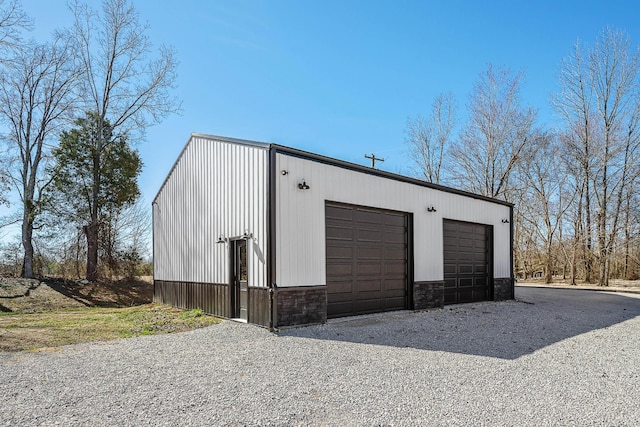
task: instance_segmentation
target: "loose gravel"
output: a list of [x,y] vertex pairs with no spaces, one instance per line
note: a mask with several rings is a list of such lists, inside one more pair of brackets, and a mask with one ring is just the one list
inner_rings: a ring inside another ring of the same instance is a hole
[[422,312],[399,312],[330,321],[325,325],[285,330],[276,335],[256,326],[230,322],[185,333],[77,345],[36,353],[0,353],[0,426],[53,425],[193,425],[197,426],[244,425],[282,426],[297,425],[515,425],[638,426],[640,417],[640,296],[571,290],[517,288],[517,301],[478,303]]

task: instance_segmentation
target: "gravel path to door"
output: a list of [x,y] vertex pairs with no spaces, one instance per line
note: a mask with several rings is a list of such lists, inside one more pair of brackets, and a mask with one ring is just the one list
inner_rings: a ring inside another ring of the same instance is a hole
[[255,326],[229,322],[186,333],[69,346],[55,352],[0,354],[0,425],[14,426],[55,425],[168,425],[220,426],[225,425],[348,425],[515,425],[640,426],[640,295],[612,294],[592,291],[516,288],[517,301],[461,305],[425,312],[400,312],[336,320],[325,325],[286,330],[277,335]]

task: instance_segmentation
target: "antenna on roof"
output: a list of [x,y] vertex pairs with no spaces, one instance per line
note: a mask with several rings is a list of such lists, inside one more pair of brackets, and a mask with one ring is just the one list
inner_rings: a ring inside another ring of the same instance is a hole
[[372,152],[371,156],[365,154],[364,158],[371,159],[372,164],[371,167],[374,168],[375,168],[375,162],[377,161],[384,162],[385,159],[376,157]]

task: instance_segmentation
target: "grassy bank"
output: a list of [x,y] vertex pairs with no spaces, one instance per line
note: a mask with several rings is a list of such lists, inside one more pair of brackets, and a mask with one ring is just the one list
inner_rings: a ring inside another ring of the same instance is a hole
[[124,308],[85,308],[60,310],[36,313],[0,313],[0,351],[34,350],[84,342],[116,339],[143,335],[160,334],[185,331],[218,323],[220,320],[214,317],[205,315],[199,310],[183,311],[171,307],[154,304],[148,304],[139,306]]

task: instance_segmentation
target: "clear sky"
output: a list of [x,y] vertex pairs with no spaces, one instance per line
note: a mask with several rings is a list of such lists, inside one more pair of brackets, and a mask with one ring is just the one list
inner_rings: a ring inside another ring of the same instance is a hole
[[[170,117],[148,130],[147,140],[139,146],[145,166],[141,179],[141,189],[149,205],[192,131],[281,144],[365,165],[365,152],[386,158],[380,169],[408,174],[404,129],[408,117],[428,113],[434,97],[441,92],[453,91],[462,113],[474,81],[489,63],[525,72],[522,100],[539,111],[539,125],[553,127],[555,119],[547,101],[557,84],[557,74],[562,58],[569,54],[577,39],[591,43],[606,26],[626,30],[634,44],[640,43],[640,7],[637,1],[548,0],[506,1],[407,1],[292,0],[255,1],[135,0],[142,19],[149,23],[152,42],[174,46],[180,59],[177,95],[183,102],[183,115]],[[70,16],[65,0],[23,0],[25,11],[35,19],[37,38],[45,37],[55,28],[69,24]]]

